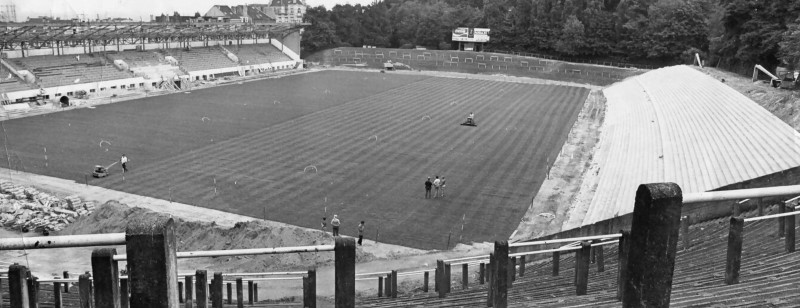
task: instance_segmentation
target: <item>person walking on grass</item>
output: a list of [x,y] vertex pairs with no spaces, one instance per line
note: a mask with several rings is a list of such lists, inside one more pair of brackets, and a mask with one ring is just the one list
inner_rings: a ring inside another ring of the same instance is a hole
[[123,169],[123,173],[127,172],[128,171],[127,166],[128,159],[125,154],[122,154],[122,156],[120,160],[121,166]]
[[441,197],[444,198],[445,196],[445,182],[446,180],[444,176],[443,175],[440,184],[440,189]]
[[441,181],[438,176],[436,176],[434,182],[433,180],[434,192],[434,198],[438,198],[439,194],[440,184],[441,186]]
[[321,226],[321,230],[324,232],[326,232],[327,228],[327,224],[326,217],[323,217],[322,219]]
[[358,245],[361,246],[362,244],[363,238],[363,234],[365,226],[364,227],[365,222],[363,221],[362,220],[358,226]]
[[425,198],[427,199],[431,198],[431,190],[433,183],[432,185],[431,179],[432,178],[428,177],[425,183],[425,190],[426,188]]
[[338,216],[339,215],[334,215],[332,220],[331,221],[332,228],[333,232],[333,236],[339,236],[340,219],[339,221]]

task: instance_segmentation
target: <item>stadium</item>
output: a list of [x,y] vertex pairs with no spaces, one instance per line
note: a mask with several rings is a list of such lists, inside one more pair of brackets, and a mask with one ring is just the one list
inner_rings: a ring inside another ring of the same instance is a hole
[[[209,307],[370,307],[797,307],[799,302],[800,258],[795,251],[800,137],[792,103],[782,99],[797,91],[775,88],[705,64],[698,53],[693,64],[652,66],[608,61],[569,61],[539,54],[482,49],[468,40],[453,50],[332,46],[301,57],[306,23],[254,22],[49,22],[5,23],[0,61],[1,122],[4,149],[0,153],[0,220],[5,228],[0,244],[0,307]],[[469,38],[480,29],[452,31]]]

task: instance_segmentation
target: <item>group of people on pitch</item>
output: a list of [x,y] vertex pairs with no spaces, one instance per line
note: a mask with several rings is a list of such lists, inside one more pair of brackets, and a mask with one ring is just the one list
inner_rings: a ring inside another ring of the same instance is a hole
[[[339,229],[341,225],[341,221],[339,219],[338,215],[334,214],[333,218],[330,222],[332,227],[332,234],[335,238],[339,236]],[[358,226],[358,239],[357,244],[362,246],[363,239],[363,235],[365,227],[365,221],[362,220]],[[321,228],[323,232],[327,232],[327,221],[326,217],[322,217]]]
[[425,183],[425,190],[426,188],[425,198],[427,199],[431,198],[431,188],[435,189],[434,190],[434,194],[433,198],[443,198],[445,195],[445,182],[446,180],[444,176],[439,180],[439,176],[435,176],[435,180],[431,183],[431,177],[428,177]]

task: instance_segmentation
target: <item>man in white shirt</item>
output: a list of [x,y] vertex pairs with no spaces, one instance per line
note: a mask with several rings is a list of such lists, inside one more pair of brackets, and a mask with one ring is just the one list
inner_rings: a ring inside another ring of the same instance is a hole
[[434,192],[434,198],[438,198],[439,194],[440,184],[441,186],[441,181],[438,176],[436,176],[434,182],[433,180]]
[[127,172],[128,171],[127,166],[128,159],[125,154],[122,154],[122,156],[120,160],[122,168],[123,168],[123,173]]
[[332,228],[333,232],[333,236],[339,236],[339,233],[340,221],[338,217],[338,215],[334,215],[332,220],[331,221]]

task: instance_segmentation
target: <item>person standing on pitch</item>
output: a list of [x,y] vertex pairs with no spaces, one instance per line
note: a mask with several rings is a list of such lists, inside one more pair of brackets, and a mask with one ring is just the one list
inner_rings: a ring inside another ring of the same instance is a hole
[[440,188],[441,197],[444,198],[445,196],[445,182],[446,180],[444,176],[443,175],[440,184],[441,187]]
[[362,244],[363,238],[363,234],[365,226],[364,227],[365,222],[363,221],[362,220],[358,226],[358,245],[361,246]]
[[340,219],[339,221],[338,216],[339,215],[334,215],[332,220],[331,221],[332,228],[333,232],[333,236],[339,236]]
[[321,226],[321,230],[324,232],[326,232],[327,224],[326,217],[323,217],[322,219]]
[[438,176],[436,176],[434,181],[433,182],[434,190],[435,190],[434,194],[434,198],[437,198],[439,195],[439,191],[441,183],[441,181]]
[[120,160],[122,168],[123,168],[123,173],[127,172],[128,171],[127,166],[128,159],[125,154],[122,154],[122,156]]
[[425,198],[428,199],[431,197],[431,189],[433,184],[432,183],[430,177],[428,177],[425,183],[425,190],[426,188]]

